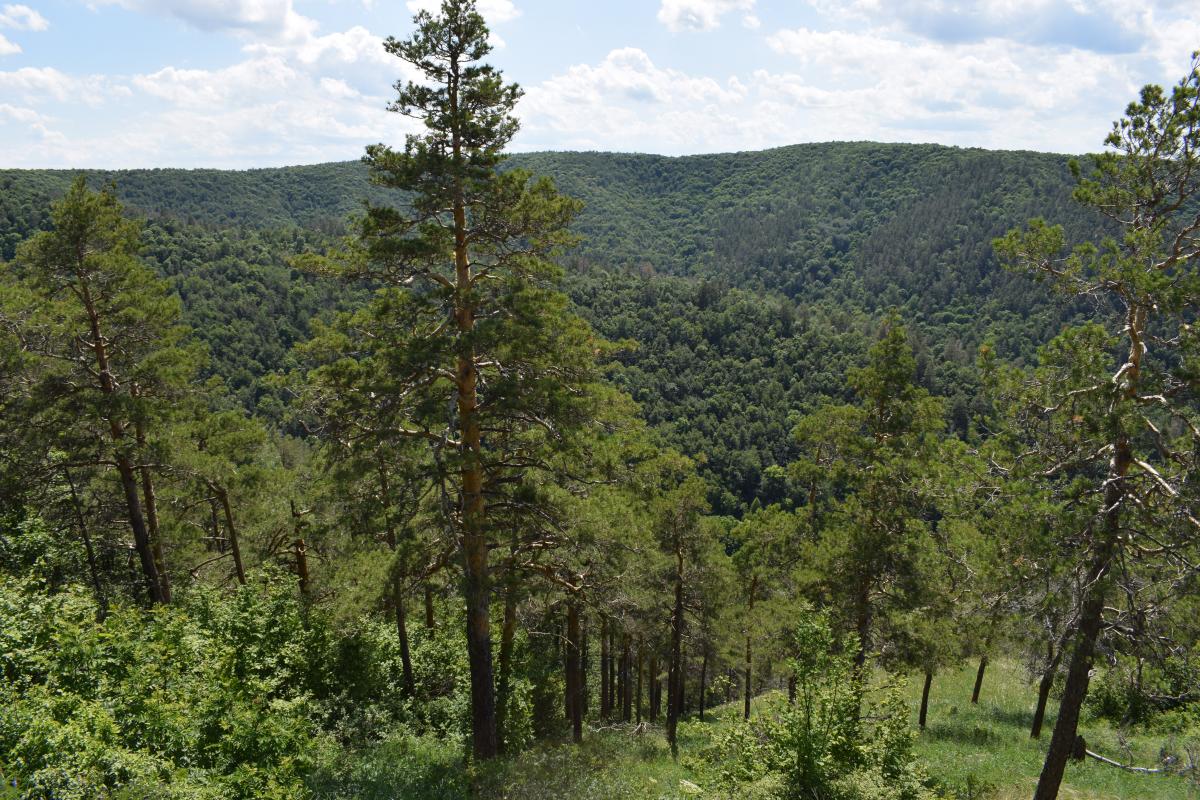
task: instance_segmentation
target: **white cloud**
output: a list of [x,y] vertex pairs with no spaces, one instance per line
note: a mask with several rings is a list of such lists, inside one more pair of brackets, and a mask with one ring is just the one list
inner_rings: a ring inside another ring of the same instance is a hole
[[[62,133],[51,128],[51,120],[33,109],[0,102],[0,135],[8,134],[15,128],[21,132],[15,134],[21,138],[22,146],[16,154],[19,163],[22,158],[38,159],[54,152],[62,152],[66,150],[67,139]],[[38,160],[32,160],[28,163],[45,163]]]
[[390,92],[390,87],[398,80],[415,80],[420,77],[413,66],[383,50],[382,39],[359,25],[345,31],[309,36],[295,41],[270,43],[258,42],[246,45],[243,50],[255,59],[270,58],[282,61],[309,78],[318,79],[325,77],[340,81],[364,95],[373,95]]
[[[792,56],[813,75],[825,75],[823,102],[841,104],[866,128],[899,130],[917,128],[940,133],[969,126],[977,144],[1004,147],[1044,147],[1072,151],[1096,146],[1103,133],[1084,124],[1080,128],[1066,122],[1072,118],[1093,119],[1104,112],[1113,97],[1131,99],[1137,85],[1126,64],[1090,51],[1023,45],[995,38],[969,44],[946,44],[927,40],[909,41],[873,33],[817,32],[802,28],[777,32],[767,40],[773,50]],[[796,83],[775,81],[777,87]]]
[[[96,0],[144,13],[167,14],[197,28],[232,35],[242,42],[243,57],[232,64],[208,68],[167,65],[122,78],[69,74],[54,68],[27,68],[0,73],[0,97],[14,109],[61,111],[67,123],[50,126],[44,119],[17,125],[16,111],[2,110],[0,120],[7,124],[0,146],[20,165],[90,165],[111,167],[180,164],[244,167],[349,159],[360,155],[365,144],[378,141],[399,143],[420,124],[385,110],[394,81],[414,77],[410,66],[385,52],[381,38],[360,25],[322,35],[316,23],[298,14],[294,0]],[[85,119],[72,110],[83,102],[96,110]]]
[[1145,0],[1132,4],[1119,0],[809,0],[809,4],[834,24],[844,26],[848,23],[868,23],[877,28],[892,26],[930,40],[951,43],[976,42],[991,38],[1001,38],[1026,44],[1071,48],[1110,53],[1132,53],[1140,47],[1138,17],[1156,6],[1174,6],[1172,0]]
[[320,79],[320,87],[327,93],[335,97],[346,99],[354,99],[362,96],[359,92],[342,80],[325,77]]
[[[477,9],[489,25],[509,22],[520,15],[520,11],[511,0],[478,0]],[[413,14],[423,10],[435,15],[441,7],[441,0],[407,0],[406,7]],[[374,0],[364,0],[364,2],[371,2]]]
[[[762,32],[770,61],[751,57],[725,67],[715,56],[708,66],[691,73],[665,66],[671,54],[625,47],[590,62],[560,68],[548,79],[526,79],[518,148],[634,150],[675,154],[749,149],[825,140],[936,141],[948,144],[1077,152],[1093,149],[1143,81],[1173,81],[1200,38],[1200,10],[1187,1],[1143,0],[1125,15],[1119,34],[1094,42],[1066,35],[1055,20],[1100,20],[1115,13],[1119,0],[809,0],[819,13],[804,27]],[[170,16],[196,28],[236,38],[242,56],[205,69],[157,64],[129,77],[67,74],[51,67],[0,71],[0,152],[24,165],[135,166],[177,164],[245,167],[353,158],[368,141],[400,142],[418,123],[385,111],[394,81],[418,79],[409,65],[383,51],[380,38],[361,24],[327,33],[298,11],[319,0],[82,0]],[[674,31],[710,31],[724,25],[760,26],[754,0],[659,0],[659,19]],[[491,22],[511,21],[520,14],[511,0],[480,0],[480,9]],[[979,21],[1016,20],[1023,9],[1037,24],[980,27]],[[19,52],[19,46],[0,36],[0,54]],[[933,8],[958,28],[935,25]],[[3,12],[29,28],[28,15],[8,12]],[[408,0],[411,9],[432,5],[435,0]],[[361,0],[339,0],[357,11]]]
[[75,103],[95,107],[103,103],[106,98],[126,96],[130,93],[128,87],[105,76],[97,75],[85,76],[69,75],[51,67],[39,68],[25,67],[14,71],[0,72],[0,95],[12,98],[22,97],[29,104],[41,104],[54,101]]
[[12,55],[22,52],[21,47],[15,43],[10,41],[2,34],[0,34],[0,56]]
[[4,117],[19,122],[30,124],[44,122],[45,118],[32,109],[19,107],[4,103],[0,103],[0,117]]
[[816,31],[801,28],[776,32],[767,39],[774,51],[795,61],[791,70],[757,70],[721,80],[658,67],[645,52],[633,49],[615,50],[596,65],[580,64],[531,89],[520,110],[525,125],[517,144],[524,149],[558,148],[648,151],[675,154],[772,147],[800,142],[837,140],[930,141],[967,146],[1081,152],[1098,148],[1108,123],[1135,94],[1139,83],[1127,61],[1084,50],[1019,45],[995,38],[972,44],[951,44],[886,35],[882,32]]
[[8,4],[0,8],[0,27],[5,27],[30,31],[46,31],[49,27],[49,23],[42,15],[28,6],[21,4]]
[[661,0],[661,5],[656,18],[673,32],[688,31],[709,31],[719,27],[723,16],[728,13],[736,11],[745,12],[744,20],[748,27],[757,27],[758,20],[752,13],[756,0]]
[[823,81],[828,89],[850,88],[869,91],[876,95],[876,110],[886,109],[918,115],[942,113],[953,107],[972,112],[986,120],[989,108],[1016,117],[1033,109],[1044,110],[1077,108],[1102,87],[1131,98],[1136,85],[1126,65],[1093,52],[1016,44],[996,38],[970,44],[944,44],[927,40],[911,41],[874,33],[819,32],[801,28],[779,31],[768,38],[769,47],[834,80]]
[[200,109],[243,106],[253,101],[272,100],[287,94],[288,89],[296,83],[297,73],[281,59],[272,56],[250,60],[217,70],[186,70],[168,67],[149,75],[137,76],[132,81],[134,87],[154,97],[165,100],[175,105]]
[[90,0],[101,5],[117,5],[130,10],[153,13],[176,18],[198,29],[208,31],[225,31],[278,40],[296,40],[314,35],[318,25],[315,21],[298,13],[295,9],[293,0]]
[[[128,86],[97,77],[80,78],[51,69],[0,72],[0,97],[24,97],[28,104],[76,104],[89,85],[99,98],[115,101],[98,109],[86,125],[68,129],[65,135],[49,131],[25,135],[10,158],[22,165],[78,165],[116,167],[178,164],[244,167],[306,163],[354,158],[368,142],[400,142],[420,124],[385,110],[387,98],[357,89],[354,81],[337,76],[338,70],[363,64],[359,49],[302,44],[258,51],[242,61],[219,69],[188,69],[172,66],[128,78]],[[376,91],[387,91],[386,79],[372,82]],[[0,112],[15,119],[13,111]],[[301,54],[313,60],[306,64]]]
[[691,76],[677,70],[658,68],[644,51],[634,48],[623,48],[610,52],[599,65],[574,65],[566,73],[530,88],[519,110],[525,122],[524,146],[589,149],[646,149],[649,142],[655,141],[659,150],[673,151],[688,150],[699,142],[730,141],[747,132],[737,114],[747,95],[747,88],[735,79],[723,83],[707,77]]
[[348,30],[308,38],[296,46],[295,55],[302,63],[309,65],[354,64],[363,63],[389,66],[401,63],[399,59],[389,55],[383,48],[383,38],[370,33],[366,28],[356,26]]
[[1200,49],[1200,13],[1192,7],[1186,12],[1178,8],[1157,9],[1151,8],[1138,15],[1138,24],[1151,44],[1147,49],[1151,57],[1159,61],[1163,70],[1168,73],[1177,69],[1180,58],[1195,50]]

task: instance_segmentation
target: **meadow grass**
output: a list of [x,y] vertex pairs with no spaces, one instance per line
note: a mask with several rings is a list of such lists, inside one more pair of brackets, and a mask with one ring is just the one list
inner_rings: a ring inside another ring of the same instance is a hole
[[[1036,699],[1036,687],[1029,684],[1022,666],[1008,660],[999,660],[988,667],[979,705],[971,705],[970,697],[975,675],[974,664],[935,675],[931,693],[927,729],[920,735],[916,749],[930,774],[962,797],[970,797],[969,787],[978,786],[986,790],[975,796],[1009,800],[1031,797],[1054,725],[1056,700],[1052,696],[1040,741],[1028,737]],[[1195,800],[1200,797],[1200,786],[1175,775],[1138,775],[1090,759],[1069,764],[1060,796],[1064,800]],[[1161,747],[1168,743],[1170,734],[1119,730],[1110,723],[1085,716],[1080,728],[1089,749],[1124,763],[1155,767]],[[906,686],[915,725],[921,687],[921,676],[912,676]]]
[[[772,777],[731,790],[714,786],[714,770],[703,756],[716,734],[742,722],[740,701],[711,709],[704,724],[693,718],[680,723],[679,759],[672,758],[661,726],[608,725],[588,728],[581,747],[562,742],[543,742],[513,758],[503,758],[472,772],[463,766],[463,751],[458,747],[426,738],[402,737],[356,755],[339,773],[313,785],[320,800],[445,800],[473,797],[485,800],[683,800],[696,797],[763,800],[771,795]],[[916,753],[945,796],[962,800],[1021,800],[1031,797],[1053,726],[1053,699],[1040,742],[1028,736],[1036,695],[1018,664],[1001,659],[989,666],[979,705],[969,703],[975,672],[969,665],[937,675],[933,683],[927,729],[917,738]],[[1069,765],[1060,797],[1064,800],[1200,800],[1200,786],[1181,777],[1134,774],[1090,760]],[[1106,722],[1086,718],[1081,730],[1091,749],[1127,763],[1153,766],[1168,734],[1123,732]],[[786,701],[777,691],[755,697],[752,713],[769,713],[772,706]],[[915,727],[921,680],[915,675],[904,684]]]

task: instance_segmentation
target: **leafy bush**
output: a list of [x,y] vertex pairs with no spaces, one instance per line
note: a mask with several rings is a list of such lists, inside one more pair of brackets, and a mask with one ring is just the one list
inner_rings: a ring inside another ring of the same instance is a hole
[[880,700],[871,701],[863,678],[851,655],[858,649],[852,639],[837,645],[826,614],[809,613],[795,631],[796,656],[791,663],[796,680],[796,700],[760,721],[717,738],[708,754],[721,786],[733,797],[736,784],[757,779],[768,771],[779,775],[777,795],[781,800],[923,800],[932,796],[913,753],[914,735],[909,722],[907,708],[897,689],[890,690]]
[[297,798],[305,795],[303,779],[327,753],[326,738],[312,716],[312,692],[329,682],[324,635],[310,623],[291,583],[270,577],[230,594],[197,588],[178,605],[150,612],[118,607],[101,623],[96,623],[94,601],[81,589],[48,594],[31,582],[0,580],[0,667],[5,675],[0,690],[0,771],[20,798],[168,797],[173,798]]
[[1200,715],[1200,645],[1192,653],[1185,650],[1172,654],[1160,661],[1141,661],[1132,656],[1116,656],[1107,668],[1091,682],[1086,702],[1089,713],[1095,718],[1107,719],[1121,724],[1160,723],[1163,712],[1182,712],[1185,716],[1190,709]]

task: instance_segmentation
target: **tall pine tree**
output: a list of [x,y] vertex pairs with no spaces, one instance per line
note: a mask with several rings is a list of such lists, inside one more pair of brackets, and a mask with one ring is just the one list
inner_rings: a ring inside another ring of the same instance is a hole
[[526,509],[517,490],[531,472],[557,472],[551,453],[593,420],[599,402],[589,388],[596,379],[594,360],[598,347],[586,325],[569,312],[566,298],[555,288],[561,272],[547,258],[572,240],[565,229],[580,204],[557,194],[551,182],[516,169],[502,170],[503,152],[519,125],[512,113],[522,91],[481,60],[489,54],[488,31],[472,0],[444,0],[438,14],[417,13],[414,32],[408,40],[387,39],[385,48],[421,73],[422,82],[399,82],[391,110],[423,121],[425,133],[409,136],[402,152],[381,144],[369,146],[365,157],[373,183],[405,192],[407,206],[368,208],[360,223],[358,240],[336,258],[313,265],[381,285],[374,302],[354,320],[344,320],[345,359],[329,360],[309,376],[328,402],[326,418],[341,415],[343,435],[379,442],[418,439],[432,447],[429,477],[440,488],[446,522],[462,564],[472,695],[473,752],[481,760],[497,755],[496,707],[491,648],[489,548]]

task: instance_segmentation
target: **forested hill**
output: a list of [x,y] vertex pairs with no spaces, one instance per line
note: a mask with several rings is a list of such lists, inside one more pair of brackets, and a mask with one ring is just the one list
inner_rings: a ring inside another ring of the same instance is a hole
[[[952,399],[953,426],[965,435],[973,414],[975,350],[990,338],[1004,357],[1024,360],[1059,329],[1071,310],[1049,305],[1045,290],[997,269],[991,239],[1036,215],[1067,223],[1070,237],[1082,236],[1099,223],[1071,202],[1066,156],[915,145],[831,143],[800,145],[765,151],[675,158],[611,153],[532,153],[515,155],[508,163],[554,177],[561,190],[587,204],[574,228],[584,241],[566,257],[571,295],[602,334],[640,343],[616,368],[615,379],[641,402],[648,420],[689,453],[706,455],[709,470],[727,493],[717,503],[725,511],[754,499],[784,499],[768,467],[786,461],[790,444],[788,415],[844,390],[844,369],[859,362],[879,311],[898,307],[912,324],[923,384]],[[112,182],[124,203],[150,218],[146,252],[184,298],[189,322],[209,345],[216,366],[248,405],[269,412],[279,403],[260,379],[279,367],[313,316],[356,301],[346,290],[299,275],[287,263],[293,253],[325,243],[367,199],[384,200],[358,162],[240,171],[162,169],[89,172],[96,184]],[[17,242],[46,223],[49,203],[66,189],[73,171],[0,171],[0,257],[10,258]]]
[[[934,145],[829,143],[799,145],[764,151],[682,157],[607,153],[529,153],[512,156],[509,164],[553,177],[563,192],[586,201],[575,229],[585,237],[578,255],[607,266],[645,267],[672,274],[718,274],[736,284],[751,283],[797,293],[852,266],[874,292],[886,287],[888,273],[906,285],[931,257],[938,265],[951,250],[977,270],[990,262],[990,237],[1003,233],[1010,221],[1040,214],[1086,222],[1070,201],[1066,157],[1047,154],[952,148]],[[208,226],[336,228],[368,198],[379,202],[386,194],[369,184],[364,166],[356,161],[305,166],[239,171],[173,169],[86,171],[99,183],[114,183],[124,203],[145,213]],[[20,229],[43,216],[47,202],[61,194],[75,172],[67,170],[0,170],[5,233]],[[955,280],[942,268],[938,280],[951,290]],[[904,254],[912,261],[902,270],[894,257]]]

